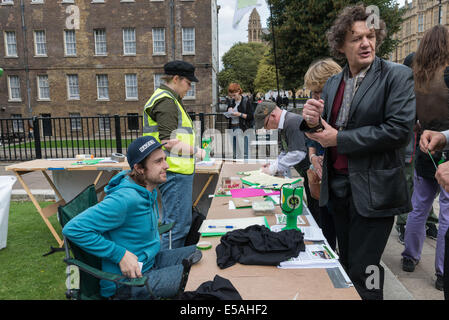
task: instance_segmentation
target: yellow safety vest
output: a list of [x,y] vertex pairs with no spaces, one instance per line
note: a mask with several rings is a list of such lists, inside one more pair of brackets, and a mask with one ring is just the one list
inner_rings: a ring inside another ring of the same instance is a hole
[[[195,134],[192,121],[189,115],[185,112],[183,108],[176,98],[169,91],[158,88],[153,94],[144,106],[143,123],[143,136],[154,136],[160,143],[158,127],[158,123],[152,119],[149,115],[151,109],[160,99],[167,98],[172,99],[178,108],[178,127],[176,131],[176,138],[186,144],[191,146],[193,150],[195,139]],[[193,174],[195,165],[195,160],[193,155],[179,155],[164,149],[167,155],[167,162],[170,168],[167,170],[169,171],[182,174]]]

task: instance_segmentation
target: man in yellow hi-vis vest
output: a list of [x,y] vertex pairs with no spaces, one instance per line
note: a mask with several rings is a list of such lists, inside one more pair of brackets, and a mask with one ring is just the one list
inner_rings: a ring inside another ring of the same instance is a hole
[[194,74],[195,67],[189,63],[182,61],[171,61],[164,65],[164,75],[162,79],[165,83],[160,85],[144,106],[143,121],[143,135],[149,135],[154,137],[159,141],[168,143],[164,146],[167,156],[167,162],[169,166],[167,173],[167,181],[158,187],[161,192],[163,209],[162,222],[167,223],[175,222],[171,235],[171,242],[167,233],[162,235],[161,249],[178,248],[184,246],[185,239],[189,231],[192,220],[192,194],[195,163],[195,158],[203,159],[206,153],[203,149],[195,147],[195,134],[192,121],[182,103],[182,99],[191,87],[191,82],[199,82]]

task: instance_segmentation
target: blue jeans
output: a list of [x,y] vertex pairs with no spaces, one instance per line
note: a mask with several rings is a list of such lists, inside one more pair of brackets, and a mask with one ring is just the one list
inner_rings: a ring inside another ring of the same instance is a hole
[[[192,222],[192,198],[194,174],[188,175],[170,172],[167,172],[167,181],[159,186],[159,190],[161,191],[163,212],[162,217],[162,223],[165,224],[175,222],[171,232],[172,243],[171,248],[178,248],[183,247]],[[161,241],[161,250],[165,250],[169,249],[169,232],[162,234]]]
[[155,298],[171,298],[177,295],[179,291],[183,277],[184,268],[182,264],[182,260],[189,257],[197,248],[193,244],[192,246],[184,247],[171,250],[164,250],[159,252],[155,257],[155,261],[153,267],[142,275],[149,277],[148,278],[147,283],[151,291],[151,295],[146,286],[142,287],[138,287],[120,286],[117,290],[114,299],[121,300],[145,300]]

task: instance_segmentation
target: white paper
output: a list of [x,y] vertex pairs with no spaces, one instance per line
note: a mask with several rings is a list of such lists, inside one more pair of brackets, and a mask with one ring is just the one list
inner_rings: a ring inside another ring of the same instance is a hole
[[[298,226],[300,230],[304,233],[304,240],[307,241],[324,241],[326,240],[323,233],[321,229],[317,227],[307,226]],[[271,231],[275,232],[279,232],[286,226],[285,225],[281,225],[277,224],[279,225],[274,225],[270,227]]]
[[306,245],[305,251],[301,251],[298,257],[289,259],[288,261],[281,262],[279,266],[281,268],[324,268],[339,267],[338,256],[329,246],[321,244],[314,244],[312,245]]

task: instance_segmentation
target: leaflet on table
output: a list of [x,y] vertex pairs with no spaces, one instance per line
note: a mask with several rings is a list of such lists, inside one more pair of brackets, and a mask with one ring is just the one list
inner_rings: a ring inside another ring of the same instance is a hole
[[[301,232],[304,233],[304,240],[307,241],[325,241],[326,239],[322,231],[319,227],[307,226],[299,226]],[[271,231],[276,232],[280,232],[285,226],[286,225],[281,225],[277,224],[279,225],[274,225],[270,227]]]
[[321,268],[338,267],[339,264],[338,259],[338,255],[328,246],[324,244],[315,244],[311,245],[305,245],[305,251],[300,252],[299,256],[280,263],[279,268]]
[[[276,218],[276,224],[281,224],[285,225],[286,224],[286,220],[287,216],[284,214],[275,214]],[[298,225],[302,225],[306,224],[306,223],[301,215],[298,215],[297,218],[297,223]]]

